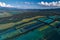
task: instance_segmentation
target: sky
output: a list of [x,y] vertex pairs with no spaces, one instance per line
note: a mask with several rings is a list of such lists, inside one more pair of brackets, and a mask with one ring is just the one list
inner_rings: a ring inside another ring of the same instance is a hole
[[10,7],[22,9],[45,9],[56,8],[60,8],[60,0],[0,0],[0,6],[3,7]]

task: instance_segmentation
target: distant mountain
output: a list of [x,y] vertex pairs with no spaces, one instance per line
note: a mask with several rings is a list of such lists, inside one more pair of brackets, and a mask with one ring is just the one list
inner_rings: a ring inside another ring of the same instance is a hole
[[0,7],[0,11],[13,11],[18,10],[20,9],[14,8],[4,7]]
[[35,12],[46,11],[55,11],[60,12],[60,8],[50,9],[22,9],[14,8],[4,7],[0,7],[0,12],[3,11],[8,11],[6,12],[11,11],[17,11],[28,12]]

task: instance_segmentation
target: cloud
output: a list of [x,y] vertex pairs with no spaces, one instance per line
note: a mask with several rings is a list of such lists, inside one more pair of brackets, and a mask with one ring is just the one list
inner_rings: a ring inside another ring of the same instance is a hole
[[41,1],[43,2],[38,2],[39,5],[49,6],[60,7],[60,1],[54,2],[45,2]]
[[32,4],[29,2],[24,2],[24,4]]
[[3,7],[15,7],[9,4],[3,3],[5,2],[0,2],[0,6]]
[[20,2],[20,4],[35,4],[32,2]]
[[16,3],[14,6],[10,4],[6,4],[5,2],[0,2],[0,6],[3,7],[8,7],[21,8],[53,8],[51,7],[56,8],[58,8],[59,7],[60,9],[60,1],[54,2],[46,2],[42,1],[40,2],[21,2],[16,5]]

